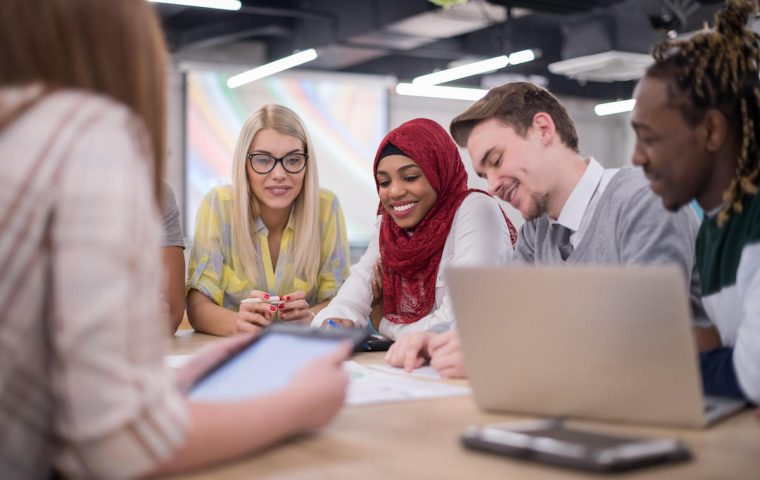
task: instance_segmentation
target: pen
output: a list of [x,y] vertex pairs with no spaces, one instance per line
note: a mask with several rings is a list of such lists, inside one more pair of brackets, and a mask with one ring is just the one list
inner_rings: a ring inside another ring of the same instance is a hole
[[338,324],[331,319],[328,319],[327,322],[326,321],[328,327],[333,328],[340,328]]
[[241,299],[241,303],[257,303],[266,302],[271,304],[275,304],[280,302],[280,297],[278,296],[272,296],[268,299],[254,298],[246,298],[242,300]]

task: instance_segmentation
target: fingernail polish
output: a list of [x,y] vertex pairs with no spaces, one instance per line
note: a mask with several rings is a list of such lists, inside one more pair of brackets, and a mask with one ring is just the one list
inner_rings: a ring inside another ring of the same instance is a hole
[[269,299],[270,297],[271,296],[267,293],[265,293],[264,296],[265,299]]
[[291,299],[291,297],[290,296],[286,296],[285,299],[286,301],[290,301]]
[[276,308],[273,304],[272,306],[270,306],[271,311],[275,311],[277,310],[277,306]]

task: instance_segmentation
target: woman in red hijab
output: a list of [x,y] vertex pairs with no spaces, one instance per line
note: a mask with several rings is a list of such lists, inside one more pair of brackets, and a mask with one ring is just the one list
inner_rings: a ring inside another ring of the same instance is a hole
[[[330,304],[315,317],[312,326],[323,326],[329,320],[341,326],[365,326],[372,311],[372,323],[379,332],[392,339],[398,338],[402,333],[447,330],[453,323],[453,315],[443,273],[447,265],[492,265],[505,263],[511,258],[516,232],[495,199],[483,191],[468,189],[466,172],[456,145],[445,130],[434,121],[422,118],[409,121],[391,131],[380,143],[374,163],[374,174],[380,202],[377,230],[361,260],[351,268],[351,274]],[[373,295],[373,284],[376,267],[383,287]],[[373,298],[382,297],[382,307],[373,308]]]

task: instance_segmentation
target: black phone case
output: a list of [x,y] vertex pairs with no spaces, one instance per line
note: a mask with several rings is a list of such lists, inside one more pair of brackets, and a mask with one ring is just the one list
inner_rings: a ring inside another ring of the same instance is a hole
[[469,448],[535,462],[557,466],[599,473],[623,472],[643,467],[691,460],[691,455],[687,447],[678,441],[678,447],[670,452],[611,463],[600,463],[589,457],[582,458],[550,454],[545,452],[513,446],[483,439],[477,436],[465,433],[461,437],[461,441],[464,446]]

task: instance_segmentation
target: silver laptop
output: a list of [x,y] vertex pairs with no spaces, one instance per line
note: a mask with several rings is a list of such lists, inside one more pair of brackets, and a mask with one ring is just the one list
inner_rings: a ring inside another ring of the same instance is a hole
[[495,268],[450,267],[446,273],[464,356],[465,366],[477,404],[483,409],[540,415],[560,416],[683,427],[701,427],[742,408],[744,402],[727,399],[704,399],[694,340],[686,286],[682,273],[675,267],[602,267],[580,266],[528,267],[511,266]]

